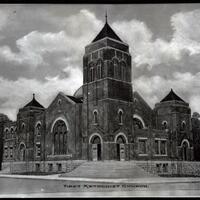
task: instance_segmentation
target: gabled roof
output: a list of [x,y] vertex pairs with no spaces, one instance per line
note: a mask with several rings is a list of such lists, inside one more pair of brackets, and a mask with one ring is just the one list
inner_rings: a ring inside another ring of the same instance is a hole
[[121,42],[122,42],[122,41],[113,30],[107,22],[107,20],[103,28],[102,29],[92,42],[95,42],[104,38],[107,37],[117,40]]
[[24,108],[29,107],[33,107],[44,108],[35,98],[35,94],[33,94],[33,98],[29,103],[24,106]]
[[172,88],[171,90],[166,97],[163,98],[160,102],[172,101],[177,100],[175,101],[180,101],[185,103],[185,101],[178,96],[173,90]]
[[146,108],[152,111],[152,109],[140,94],[136,91],[134,91],[133,94],[133,101],[135,97],[138,101],[139,99],[139,102],[146,106]]

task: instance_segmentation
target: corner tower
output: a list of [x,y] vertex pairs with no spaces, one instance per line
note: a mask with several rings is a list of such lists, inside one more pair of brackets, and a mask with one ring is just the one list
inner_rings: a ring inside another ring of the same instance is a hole
[[[105,25],[99,33],[90,44],[85,47],[85,54],[83,58],[83,139],[83,143],[85,143],[85,152],[87,148],[87,157],[90,159],[104,160],[105,159],[118,159],[116,147],[111,147],[116,140],[117,140],[116,135],[123,135],[123,140],[127,142],[128,138],[132,131],[130,119],[132,110],[132,95],[131,70],[131,56],[129,52],[129,46],[121,40],[109,25],[106,18]],[[92,152],[92,148],[97,142],[97,153]],[[98,158],[93,158],[95,154]],[[124,155],[125,157],[129,155]]]
[[160,101],[161,102],[156,104],[154,110],[156,118],[156,129],[161,129],[165,130],[168,134],[168,137],[170,144],[169,148],[170,150],[168,155],[172,158],[174,159],[185,160],[193,160],[193,139],[191,129],[191,110],[188,103],[186,102],[181,98],[171,89],[171,91]]

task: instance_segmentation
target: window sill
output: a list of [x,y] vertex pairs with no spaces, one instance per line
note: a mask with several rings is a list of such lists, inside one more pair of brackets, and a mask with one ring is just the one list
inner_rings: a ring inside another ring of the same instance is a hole
[[148,156],[148,154],[137,154],[140,156]]

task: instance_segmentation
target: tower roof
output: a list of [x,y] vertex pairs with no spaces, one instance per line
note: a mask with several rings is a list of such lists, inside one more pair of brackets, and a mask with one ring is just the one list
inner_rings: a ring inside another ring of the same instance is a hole
[[117,40],[121,42],[122,42],[122,41],[113,30],[107,22],[107,19],[104,26],[102,29],[92,42],[95,42],[104,38],[107,37]]
[[185,103],[185,101],[178,96],[173,90],[172,88],[171,90],[166,97],[163,98],[160,102],[172,101],[177,100],[175,101],[180,101]]
[[33,107],[44,108],[35,98],[35,94],[33,94],[33,98],[29,103],[24,106],[24,108],[29,107]]

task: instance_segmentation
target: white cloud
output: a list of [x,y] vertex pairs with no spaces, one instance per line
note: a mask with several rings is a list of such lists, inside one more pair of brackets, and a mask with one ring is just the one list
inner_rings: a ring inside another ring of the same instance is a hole
[[1,112],[8,115],[12,120],[15,120],[18,109],[23,106],[30,101],[32,97],[32,93],[36,93],[36,97],[46,108],[49,104],[57,94],[60,90],[66,94],[72,95],[82,84],[82,72],[77,68],[68,68],[69,78],[60,79],[57,75],[57,77],[46,77],[46,81],[44,82],[33,79],[19,78],[18,80],[14,81],[9,80],[2,77],[0,77],[0,100],[2,99],[6,100],[1,104],[0,111]]
[[[84,51],[84,47],[91,41],[99,29],[100,26],[102,26],[102,22],[97,19],[94,14],[86,10],[80,10],[80,12],[67,18],[63,18],[62,20],[57,19],[57,25],[61,22],[62,26],[61,30],[55,33],[53,32],[40,32],[36,30],[29,33],[16,41],[16,46],[19,52],[13,52],[9,46],[0,46],[0,58],[8,62],[13,62],[19,64],[25,64],[29,67],[35,68],[41,65],[50,65],[52,64],[47,62],[49,61],[44,59],[45,54],[52,54],[54,57],[57,52],[58,56],[54,59],[58,60],[59,64],[60,60],[64,61],[68,59],[68,64],[81,63]],[[66,63],[61,63],[64,65]]]
[[[35,92],[43,105],[47,107],[49,102],[58,91],[71,94],[82,84],[82,57],[84,53],[84,47],[90,43],[103,26],[103,22],[97,19],[93,12],[86,10],[81,10],[80,12],[66,18],[58,17],[58,18],[48,15],[46,19],[57,25],[61,29],[56,32],[42,32],[35,30],[28,33],[16,41],[16,46],[18,51],[14,51],[10,46],[0,46],[0,58],[12,64],[16,63],[21,65],[25,65],[33,70],[39,66],[44,65],[47,67],[53,63],[44,56],[48,54],[55,60],[58,65],[62,66],[62,70],[70,76],[67,78],[60,78],[59,75],[49,76],[47,73],[43,83],[35,78],[29,79],[23,78],[13,81],[0,77],[0,100],[6,98],[5,102],[1,104],[0,112],[3,112],[13,119],[16,117],[16,111],[19,107],[24,105],[31,97],[31,93]],[[149,70],[155,65],[163,64],[171,66],[177,61],[180,61],[186,51],[189,55],[200,54],[200,10],[196,10],[191,12],[177,13],[171,17],[171,24],[174,32],[170,41],[159,38],[153,39],[153,33],[145,23],[137,20],[123,21],[117,21],[111,25],[122,40],[129,44],[134,63],[139,67],[144,64],[149,65]],[[193,110],[200,112],[198,101],[200,102],[200,95],[198,95],[200,88],[200,73],[194,75],[189,72],[184,73],[174,72],[170,79],[166,79],[161,76],[156,75],[152,77],[141,76],[136,79],[134,83],[135,88],[152,107],[164,97],[172,87],[182,98],[187,97],[185,100],[189,102]],[[0,30],[6,23],[6,16],[0,24]]]
[[190,12],[180,13],[182,12],[176,14],[171,17],[171,24],[174,32],[170,41],[169,42],[163,39],[159,38],[153,39],[153,35],[152,31],[148,28],[146,24],[137,20],[132,20],[127,22],[123,21],[114,22],[113,26],[117,32],[121,35],[130,46],[132,56],[137,68],[143,64],[148,64],[150,69],[155,65],[162,64],[173,65],[173,62],[178,61],[181,59],[184,52],[188,52],[190,55],[199,54],[200,52],[200,10],[195,10]]
[[144,98],[150,105],[153,109],[155,103],[160,102],[169,92],[172,87],[176,93],[184,100],[189,103],[191,108],[193,112],[198,111],[196,112],[200,112],[200,97],[199,93],[200,89],[200,73],[198,73],[194,75],[189,72],[183,73],[178,72],[174,72],[173,77],[172,75],[171,79],[166,79],[162,77],[158,76],[154,76],[150,77],[142,76],[138,78],[134,81],[134,90],[137,90]]

